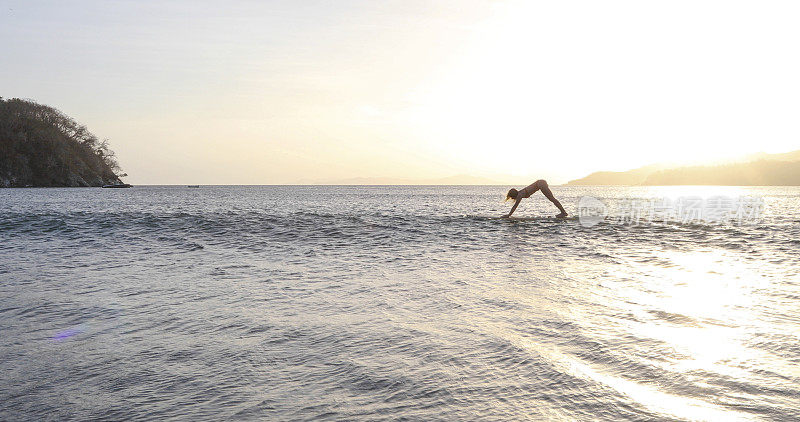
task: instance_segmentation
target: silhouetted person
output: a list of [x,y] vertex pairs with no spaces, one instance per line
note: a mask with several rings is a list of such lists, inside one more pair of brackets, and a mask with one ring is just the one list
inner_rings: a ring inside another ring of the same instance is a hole
[[534,193],[539,190],[561,211],[556,217],[561,218],[566,217],[567,213],[559,201],[555,198],[546,181],[544,180],[537,180],[537,181],[526,187],[518,191],[517,189],[511,188],[507,194],[506,201],[513,198],[515,202],[511,210],[504,218],[510,217],[515,211],[523,198],[528,198]]

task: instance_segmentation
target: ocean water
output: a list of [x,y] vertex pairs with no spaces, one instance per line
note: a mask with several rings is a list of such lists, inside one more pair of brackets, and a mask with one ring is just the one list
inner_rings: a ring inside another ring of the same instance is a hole
[[[800,411],[800,188],[670,187],[552,187],[555,194],[573,215],[582,197],[592,196],[609,208],[591,228],[582,219],[553,219],[556,209],[539,194],[523,202],[513,219],[498,219],[511,205],[502,201],[506,187],[444,186],[204,186],[200,188],[146,186],[129,189],[0,189],[0,420],[516,420],[799,420]],[[756,197],[763,207],[757,215],[706,221],[679,213],[650,219],[630,218],[632,205],[690,198],[735,198]]]

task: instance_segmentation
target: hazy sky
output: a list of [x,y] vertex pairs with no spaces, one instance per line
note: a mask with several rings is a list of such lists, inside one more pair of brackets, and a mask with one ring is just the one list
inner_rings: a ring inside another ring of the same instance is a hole
[[27,98],[59,108],[111,143],[129,177],[125,180],[133,184],[214,183],[270,184],[362,177],[433,178],[462,173],[490,177],[548,178],[557,183],[600,169],[620,170],[666,160],[703,160],[730,157],[754,151],[778,152],[800,149],[800,3],[793,1],[339,1],[0,1],[0,96]]

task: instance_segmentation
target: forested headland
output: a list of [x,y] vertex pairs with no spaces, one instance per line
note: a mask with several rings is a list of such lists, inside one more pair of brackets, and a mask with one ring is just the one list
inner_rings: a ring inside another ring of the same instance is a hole
[[107,140],[101,140],[84,126],[55,108],[28,100],[15,98],[5,100],[0,96],[0,187],[83,187],[122,183],[120,177],[124,176],[114,154],[110,149]]

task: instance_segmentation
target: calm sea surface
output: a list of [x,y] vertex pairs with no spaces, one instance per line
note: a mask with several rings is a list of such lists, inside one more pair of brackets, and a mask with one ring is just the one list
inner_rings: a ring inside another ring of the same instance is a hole
[[[598,225],[585,228],[579,219],[553,220],[556,209],[539,194],[522,204],[512,220],[496,219],[511,207],[501,201],[507,187],[254,186],[152,187],[125,189],[0,189],[0,420],[308,420],[800,420],[800,188],[665,188],[552,187],[571,214],[583,195],[616,205]],[[758,219],[705,221],[673,217],[630,223],[623,214],[633,199],[644,202],[693,196],[709,199],[720,195],[732,199],[746,194],[764,202]]]

